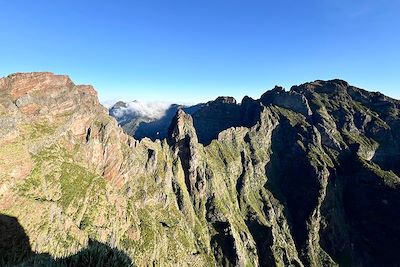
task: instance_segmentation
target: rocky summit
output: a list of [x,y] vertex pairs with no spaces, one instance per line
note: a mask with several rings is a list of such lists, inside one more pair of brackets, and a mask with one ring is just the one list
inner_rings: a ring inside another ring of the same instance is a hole
[[400,102],[378,93],[370,92],[352,86],[343,80],[316,81],[293,87],[288,91],[278,87],[266,92],[257,100],[245,96],[239,105],[234,98],[221,97],[202,106],[191,115],[178,108],[169,125],[164,128],[166,138],[152,140],[145,137],[139,141],[128,135],[99,103],[96,92],[91,86],[76,85],[66,76],[49,73],[17,73],[0,79],[0,266],[54,266],[58,264],[88,266],[97,260],[96,266],[386,266],[399,266],[400,228]]

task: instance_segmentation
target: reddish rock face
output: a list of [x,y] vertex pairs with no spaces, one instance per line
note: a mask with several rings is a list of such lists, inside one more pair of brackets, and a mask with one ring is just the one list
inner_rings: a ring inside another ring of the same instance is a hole
[[93,86],[89,85],[78,85],[77,88],[79,91],[85,94],[89,94],[89,95],[97,97],[97,93],[95,89],[94,90]]
[[8,85],[11,89],[11,95],[14,101],[23,96],[29,93],[37,92],[38,94],[49,93],[59,90],[62,88],[69,87],[74,85],[68,76],[62,75],[55,75],[49,72],[45,72],[41,73],[19,73],[11,75],[4,79],[8,79]]
[[77,109],[83,106],[90,109],[102,107],[98,104],[97,94],[93,87],[88,85],[75,85],[68,76],[62,75],[58,75],[48,72],[40,72],[36,73],[16,73],[0,79],[0,93],[4,96],[3,101],[8,101],[4,108],[16,108],[11,103],[15,104],[21,113],[29,117],[36,116],[55,116],[73,112]]
[[[66,147],[72,149],[76,143],[85,142],[86,133],[92,126],[94,119],[98,120],[107,114],[105,109],[99,104],[96,92],[92,86],[86,85],[75,85],[67,75],[57,75],[47,72],[41,73],[16,73],[0,79],[0,116],[0,144],[10,146],[17,141],[23,144],[25,139],[34,139],[18,150],[14,148],[10,151],[18,151],[20,157],[23,161],[18,161],[18,157],[4,153],[0,158],[4,161],[4,157],[17,164],[10,163],[8,166],[16,165],[22,168],[9,168],[9,176],[25,178],[30,172],[31,160],[27,150],[37,151],[46,146],[46,142],[50,144],[62,139],[62,134],[68,132],[69,140],[59,141],[71,145]],[[103,151],[96,151],[98,155],[103,155]],[[94,150],[93,146],[86,149]],[[116,177],[115,173],[110,175]],[[74,120],[69,119],[74,116]]]
[[21,112],[25,114],[26,115],[34,115],[38,114],[38,113],[40,109],[40,107],[36,104],[34,103],[30,103],[32,104],[28,104],[20,108]]

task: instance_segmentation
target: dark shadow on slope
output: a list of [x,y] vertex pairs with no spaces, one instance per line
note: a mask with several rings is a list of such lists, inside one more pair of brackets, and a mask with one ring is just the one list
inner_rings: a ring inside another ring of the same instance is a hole
[[384,180],[385,174],[374,171],[365,166],[365,162],[356,158],[352,161],[353,165],[350,171],[345,171],[341,173],[342,177],[346,182],[343,200],[346,219],[350,228],[350,235],[352,247],[352,260],[354,266],[400,266],[400,256],[398,252],[400,245],[400,194],[399,185],[394,186],[386,183]]
[[344,153],[340,156],[336,171],[331,173],[325,199],[321,208],[321,215],[324,219],[324,226],[320,230],[320,245],[339,266],[400,266],[400,257],[398,251],[400,244],[400,187],[397,180],[390,180],[391,176],[376,167],[371,168],[373,163],[360,159],[357,154],[358,149],[357,145],[353,145],[349,153]]
[[234,266],[237,264],[237,260],[235,248],[235,240],[231,233],[231,225],[227,222],[215,222],[211,224],[217,233],[211,237],[210,243],[214,253],[215,259],[216,257],[217,262],[223,266]]
[[199,142],[206,145],[210,143],[212,140],[217,138],[218,134],[222,131],[231,127],[237,127],[242,125],[242,121],[241,106],[237,104],[235,98],[222,97],[218,97],[215,101],[211,101],[206,104],[203,108],[196,112],[192,115],[194,127],[195,127]]
[[29,239],[24,230],[16,218],[4,215],[0,215],[0,266],[12,266],[21,262],[29,257],[33,254],[31,250]]
[[74,266],[81,267],[94,266],[98,267],[107,266],[126,267],[134,266],[129,256],[122,251],[115,248],[112,248],[107,245],[93,240],[89,240],[88,246],[75,254],[65,258],[56,259],[47,254],[38,254],[32,251],[28,237],[25,231],[16,218],[1,214],[0,215],[0,266],[53,266],[70,267]]
[[211,223],[213,229],[210,242],[211,248],[218,266],[236,266],[238,262],[238,258],[237,249],[235,245],[235,240],[232,234],[231,225],[228,221],[224,220],[216,207],[215,198],[213,196],[207,199],[206,206],[206,218],[209,223]]
[[196,112],[192,114],[194,127],[198,137],[199,142],[207,146],[212,140],[217,138],[219,133],[231,127],[251,127],[258,121],[261,109],[259,101],[254,100],[246,96],[243,99],[241,104],[237,104],[235,99],[231,97],[219,97],[215,100],[209,102]]
[[[282,117],[281,123],[274,131],[272,137],[272,152],[270,161],[266,167],[266,174],[268,180],[265,186],[284,206],[285,210],[285,217],[287,218],[296,246],[300,251],[305,252],[307,244],[308,234],[307,222],[318,202],[319,191],[320,185],[305,152],[301,149],[297,143],[299,136],[305,136],[309,141],[311,138],[308,132],[299,127],[293,128],[288,120]],[[307,264],[309,260],[300,253],[301,260]]]
[[370,169],[371,162],[364,161],[357,156],[355,147],[351,153],[342,155],[336,172],[330,179],[325,200],[322,205],[321,214],[324,218],[325,226],[320,229],[320,246],[341,266],[384,266],[395,267],[400,266],[400,257],[398,251],[400,244],[400,194],[399,185],[394,185],[387,181],[384,172],[377,169]]
[[273,236],[271,227],[266,226],[261,223],[250,215],[249,215],[245,222],[255,242],[260,266],[276,266],[276,263],[274,259],[272,254],[271,249],[273,242]]
[[350,228],[348,224],[348,218],[346,218],[344,203],[344,193],[347,181],[347,179],[343,179],[343,174],[353,176],[355,170],[354,157],[351,153],[345,152],[338,156],[337,167],[333,169],[329,169],[330,175],[328,179],[328,184],[326,188],[326,194],[321,206],[321,217],[324,218],[324,225],[319,230],[319,234],[320,238],[319,243],[322,249],[340,266],[346,267],[349,266],[353,266],[352,243],[350,239]]
[[[176,113],[181,106],[177,105],[171,105],[166,111],[164,116],[158,119],[151,121],[144,121],[140,122],[135,131],[133,135],[135,139],[140,140],[147,137],[154,141],[157,139],[163,139],[167,137],[168,133],[168,129]],[[185,108],[182,109],[189,114],[192,113],[187,112]]]

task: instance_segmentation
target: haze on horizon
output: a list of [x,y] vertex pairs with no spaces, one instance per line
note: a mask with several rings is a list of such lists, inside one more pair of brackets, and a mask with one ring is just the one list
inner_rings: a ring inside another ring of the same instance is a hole
[[0,38],[0,77],[16,72],[46,71],[69,75],[76,84],[94,84],[102,102],[121,100],[128,101],[136,100],[187,103],[205,102],[221,95],[234,96],[239,102],[245,94],[255,98],[276,85],[281,85],[288,89],[293,85],[320,79],[324,80],[338,78],[348,81],[352,85],[372,91],[378,91],[400,100],[400,16],[400,0],[361,0],[265,1],[218,0],[190,1],[178,0],[116,1],[105,3],[94,1],[52,1],[48,0],[30,1],[16,0],[12,1],[0,1],[2,13],[0,20],[1,33]]

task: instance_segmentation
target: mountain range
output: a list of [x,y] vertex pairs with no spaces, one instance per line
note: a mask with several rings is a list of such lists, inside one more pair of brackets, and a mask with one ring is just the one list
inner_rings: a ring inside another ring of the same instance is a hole
[[[115,267],[123,264],[139,266],[399,266],[400,228],[400,102],[377,92],[370,92],[350,85],[342,80],[316,81],[294,86],[288,91],[278,86],[266,92],[258,100],[246,96],[239,104],[232,97],[221,97],[193,109],[174,105],[166,108],[162,116],[150,118],[117,112],[133,104],[119,102],[109,111],[99,103],[96,91],[89,85],[75,85],[69,77],[47,73],[16,73],[0,79],[0,263],[6,266],[51,265],[61,259],[74,262],[91,254],[93,241],[102,261],[95,266],[108,266],[106,255],[116,255]],[[12,249],[11,236],[21,236],[22,249]]]

